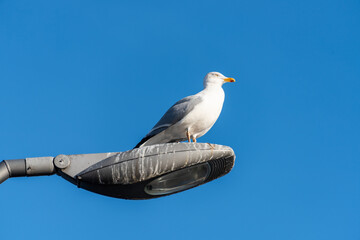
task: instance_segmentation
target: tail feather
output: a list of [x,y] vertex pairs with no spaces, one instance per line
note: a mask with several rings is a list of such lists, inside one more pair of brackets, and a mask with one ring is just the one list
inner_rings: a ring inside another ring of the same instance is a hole
[[150,145],[166,143],[180,142],[186,140],[186,136],[185,135],[182,139],[181,137],[175,138],[174,136],[178,135],[180,134],[176,134],[176,132],[170,135],[169,134],[168,132],[171,127],[170,128],[166,128],[166,129],[159,132],[151,132],[156,134],[147,135],[134,147],[137,148]]
[[137,148],[142,147],[140,146],[152,137],[153,136],[147,136],[143,138],[134,148],[134,149]]
[[165,131],[163,131],[159,133],[154,135],[148,135],[143,138],[135,147],[136,148],[137,148],[150,145],[158,144],[163,143],[167,143],[171,141],[171,139],[167,139],[166,136]]
[[152,137],[146,137],[141,140],[133,149],[138,148],[145,146],[153,145],[158,144],[181,142],[186,140],[186,138],[176,139],[171,139],[159,141],[156,139],[150,139],[154,137],[155,136],[150,136]]

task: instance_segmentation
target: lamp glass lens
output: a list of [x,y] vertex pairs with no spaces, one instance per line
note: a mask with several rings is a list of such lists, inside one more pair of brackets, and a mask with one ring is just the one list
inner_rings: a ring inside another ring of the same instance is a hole
[[197,165],[186,168],[173,172],[169,173],[154,180],[146,185],[144,190],[147,194],[152,195],[163,195],[185,190],[200,184],[206,180],[210,173],[211,169],[210,165],[207,163],[203,163]]

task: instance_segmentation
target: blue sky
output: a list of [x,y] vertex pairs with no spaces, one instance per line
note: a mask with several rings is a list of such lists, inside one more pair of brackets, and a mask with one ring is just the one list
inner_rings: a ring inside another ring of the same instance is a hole
[[12,1],[0,0],[0,159],[10,159],[67,154],[126,151],[134,146],[151,128],[168,108],[180,98],[196,93],[202,89],[202,80],[207,72],[218,71],[237,80],[235,84],[224,84],[226,97],[222,113],[213,128],[198,141],[230,145],[237,155],[235,168],[225,177],[191,190],[160,199],[145,201],[130,201],[106,197],[79,189],[57,176],[10,179],[0,185],[1,225],[3,239],[100,239],[287,239],[338,239],[351,240],[360,239],[360,7],[359,1],[139,1]]

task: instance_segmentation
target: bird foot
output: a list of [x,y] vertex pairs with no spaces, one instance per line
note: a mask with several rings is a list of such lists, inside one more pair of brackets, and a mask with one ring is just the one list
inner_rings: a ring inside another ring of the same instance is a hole
[[210,147],[213,151],[215,149],[213,145],[209,143],[207,143]]

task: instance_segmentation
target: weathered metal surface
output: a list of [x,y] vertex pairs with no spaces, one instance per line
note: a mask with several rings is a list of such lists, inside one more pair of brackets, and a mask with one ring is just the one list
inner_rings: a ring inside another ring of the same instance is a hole
[[55,168],[53,162],[54,157],[39,157],[35,158],[27,158],[25,159],[26,171],[26,175],[29,176],[30,176],[51,175],[55,173]]
[[173,193],[163,195],[155,196],[147,194],[144,189],[147,184],[155,179],[168,173],[206,162],[209,164],[211,171],[205,180],[196,186],[209,182],[230,172],[234,164],[235,156],[234,152],[230,147],[219,145],[204,143],[169,143],[165,144],[153,145],[122,152],[117,152],[90,154],[64,155],[60,155],[55,158],[51,157],[43,157],[0,161],[0,183],[11,177],[29,176],[50,175],[56,173],[79,187],[101,194],[113,197],[129,199],[148,199],[168,195]]
[[234,156],[234,152],[230,147],[219,145],[203,143],[172,143],[166,144],[155,145],[139,148],[116,154],[102,161],[87,168],[77,175],[79,181],[83,181],[94,184],[132,184],[150,179],[154,177],[162,175],[172,171],[177,170],[207,161],[222,158],[228,156]]
[[55,173],[55,168],[53,164],[53,157],[39,157],[35,158],[18,159],[12,160],[5,160],[0,163],[0,184],[6,180],[11,177],[35,176],[47,175],[51,175]]
[[111,152],[109,153],[104,153],[86,154],[64,155],[60,155],[55,158],[56,159],[61,159],[59,158],[65,159],[70,162],[69,166],[62,169],[58,169],[58,173],[62,175],[62,174],[66,174],[68,176],[72,178],[75,178],[75,176],[84,170],[95,164],[108,158],[119,153],[120,152]]

